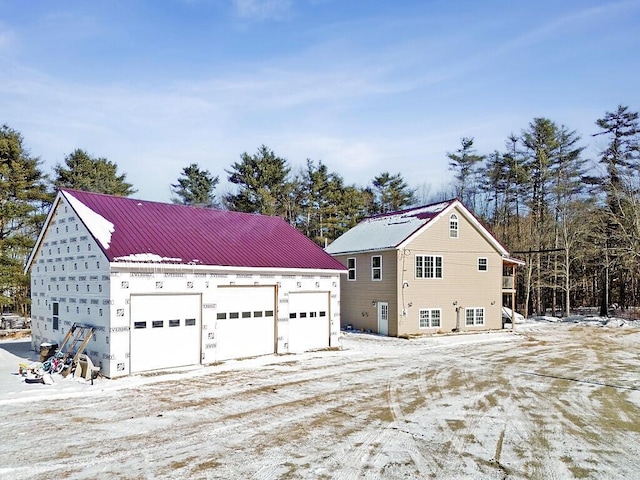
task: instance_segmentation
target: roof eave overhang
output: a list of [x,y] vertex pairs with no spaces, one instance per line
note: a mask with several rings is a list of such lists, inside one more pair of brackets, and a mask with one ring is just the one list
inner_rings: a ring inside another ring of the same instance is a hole
[[511,257],[503,257],[503,263],[508,264],[520,266],[524,266],[526,265],[526,261],[519,259],[518,259]]
[[337,256],[352,255],[372,253],[377,253],[385,251],[396,250],[399,248],[395,246],[387,246],[385,247],[374,248],[358,250],[353,250],[337,252],[328,253],[333,256]]
[[112,271],[164,269],[162,270],[183,270],[187,269],[195,272],[212,270],[228,272],[235,272],[274,273],[274,272],[286,274],[296,273],[305,274],[313,273],[320,274],[343,274],[347,273],[347,268],[341,269],[303,268],[291,268],[260,266],[258,267],[209,265],[153,262],[111,262],[110,265]]
[[59,191],[53,202],[42,228],[24,268],[24,274],[27,275],[31,267],[34,259],[41,246],[44,237],[50,225],[51,219],[57,207],[61,200],[61,195]]

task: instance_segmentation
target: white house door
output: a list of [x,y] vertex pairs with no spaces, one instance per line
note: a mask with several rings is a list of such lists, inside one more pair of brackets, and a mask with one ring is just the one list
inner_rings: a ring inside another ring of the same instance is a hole
[[329,306],[330,292],[297,292],[289,294],[289,319],[288,352],[299,352],[330,347],[330,321]]
[[201,352],[201,295],[131,295],[130,304],[131,319],[130,334],[130,369],[132,373],[165,368],[199,364]]
[[388,325],[389,311],[389,307],[387,302],[378,302],[378,333],[381,335],[388,335]]

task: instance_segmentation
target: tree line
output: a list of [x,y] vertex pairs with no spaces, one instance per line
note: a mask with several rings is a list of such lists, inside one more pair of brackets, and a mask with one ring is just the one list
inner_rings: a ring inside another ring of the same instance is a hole
[[[548,311],[569,315],[573,307],[599,305],[601,314],[606,314],[610,305],[637,306],[640,290],[637,259],[640,254],[640,141],[639,115],[623,105],[594,121],[598,131],[591,136],[603,145],[596,159],[584,158],[585,146],[577,132],[546,118],[536,118],[519,133],[507,136],[503,149],[488,153],[477,153],[473,138],[463,137],[458,148],[444,154],[454,177],[448,185],[435,193],[427,183],[412,189],[400,173],[381,172],[364,187],[346,183],[339,173],[330,171],[322,161],[307,160],[304,166],[294,172],[288,162],[264,144],[253,154],[245,153],[225,171],[230,187],[228,192],[217,193],[220,178],[194,162],[184,167],[171,187],[172,201],[178,204],[280,216],[319,245],[326,246],[365,217],[456,197],[460,199],[514,255],[526,259],[527,265],[519,270],[519,308],[527,313],[543,314]],[[0,130],[0,303],[26,315],[29,303],[29,282],[22,270],[59,187],[125,196],[137,192],[113,162],[77,148],[54,167],[52,176],[42,172],[40,159],[31,156],[20,133],[5,125]]]

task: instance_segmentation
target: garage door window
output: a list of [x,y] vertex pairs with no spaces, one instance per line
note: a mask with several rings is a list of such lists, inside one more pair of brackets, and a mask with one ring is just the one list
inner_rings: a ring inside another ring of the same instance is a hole
[[233,312],[229,313],[229,318],[232,319],[238,319],[239,317],[239,313],[237,312]]
[[146,321],[136,321],[138,322],[134,322],[134,329],[144,329],[148,326],[147,325]]
[[155,320],[157,321],[152,321],[152,328],[162,328],[164,325],[164,321],[160,320]]
[[196,320],[195,318],[185,319],[185,326],[195,326],[196,324]]
[[242,318],[251,318],[251,312],[242,312]]
[[326,316],[326,312],[324,311],[320,311],[319,314],[320,317],[324,317]]
[[265,317],[273,317],[274,314],[272,310],[269,310],[265,311]]
[[261,311],[254,311],[253,314],[254,318],[259,318],[263,316],[263,312]]
[[178,319],[176,320],[169,320],[169,327],[179,327],[180,325],[180,320]]
[[217,317],[215,317],[219,320],[223,320],[227,318],[227,314],[225,313],[217,313]]

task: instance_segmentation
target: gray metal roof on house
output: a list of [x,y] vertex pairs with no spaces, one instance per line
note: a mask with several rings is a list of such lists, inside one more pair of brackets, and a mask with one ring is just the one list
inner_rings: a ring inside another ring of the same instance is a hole
[[327,247],[326,251],[332,255],[353,252],[383,250],[396,248],[414,233],[436,218],[445,210],[458,201],[456,199],[406,210],[379,215],[367,218],[338,238]]

